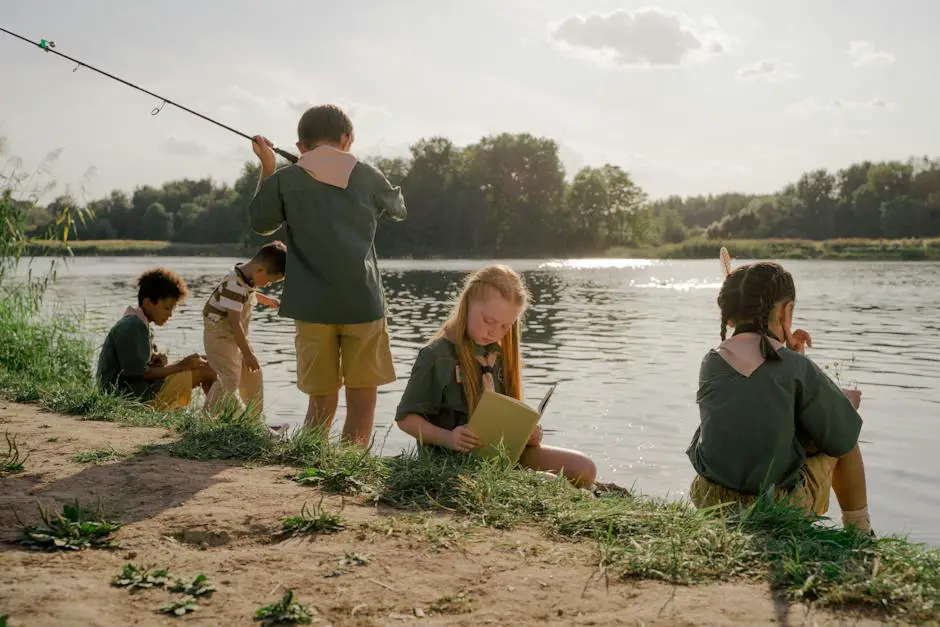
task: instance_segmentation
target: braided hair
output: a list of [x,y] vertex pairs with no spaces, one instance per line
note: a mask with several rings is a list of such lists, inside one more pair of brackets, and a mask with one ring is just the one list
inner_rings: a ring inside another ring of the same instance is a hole
[[[771,262],[759,262],[738,267],[728,275],[722,286],[717,299],[721,314],[721,340],[725,341],[729,319],[739,326],[748,323],[754,325],[761,335],[761,354],[767,361],[778,361],[780,357],[768,339],[771,313],[776,305],[782,302],[796,301],[795,286],[792,275],[778,264]],[[785,343],[789,338],[781,338]]]

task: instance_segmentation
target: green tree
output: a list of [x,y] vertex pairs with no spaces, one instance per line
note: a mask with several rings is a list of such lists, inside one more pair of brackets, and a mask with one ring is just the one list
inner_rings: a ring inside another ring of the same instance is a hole
[[146,234],[149,239],[164,241],[168,241],[172,239],[173,233],[173,226],[174,220],[172,215],[166,210],[162,204],[155,202],[146,209],[142,218],[140,227],[141,231]]

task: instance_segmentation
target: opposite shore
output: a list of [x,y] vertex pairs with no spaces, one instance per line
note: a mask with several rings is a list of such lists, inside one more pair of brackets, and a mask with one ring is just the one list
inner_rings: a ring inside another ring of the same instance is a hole
[[[727,246],[735,259],[800,259],[872,261],[940,261],[940,238],[916,239],[837,239],[816,241],[799,239],[727,240],[695,238],[675,244],[635,248],[615,247],[600,253],[582,255],[586,257],[661,259],[716,259],[721,245]],[[174,257],[200,256],[207,257],[243,257],[253,248],[239,243],[195,244],[176,242],[144,240],[77,240],[68,243],[71,254],[77,257],[161,256]],[[25,256],[62,256],[64,245],[60,242],[40,241],[29,244],[24,251]]]

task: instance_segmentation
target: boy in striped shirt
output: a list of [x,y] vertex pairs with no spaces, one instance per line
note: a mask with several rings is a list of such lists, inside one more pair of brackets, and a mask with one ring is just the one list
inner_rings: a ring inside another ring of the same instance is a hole
[[259,364],[248,340],[248,328],[255,303],[272,308],[280,306],[277,300],[255,291],[259,288],[284,279],[286,264],[286,247],[280,240],[263,245],[251,260],[236,265],[215,288],[207,300],[203,309],[205,350],[208,361],[219,377],[207,394],[205,408],[208,413],[218,412],[226,404],[233,401],[239,410],[251,401],[260,413],[263,408],[263,383]]

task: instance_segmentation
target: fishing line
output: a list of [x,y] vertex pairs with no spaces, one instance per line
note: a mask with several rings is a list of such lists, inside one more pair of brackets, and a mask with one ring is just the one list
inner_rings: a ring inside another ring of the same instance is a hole
[[[51,40],[41,39],[38,43],[4,28],[0,27],[0,31],[47,52],[52,53],[76,64],[72,71],[77,72],[79,68],[84,67],[94,71],[106,77],[158,99],[160,103],[151,110],[151,116],[157,116],[167,104],[174,106],[239,136],[254,142],[254,138],[240,131],[167,98],[93,66],[55,50],[56,44]],[[296,163],[299,157],[279,148],[273,147],[274,152],[292,163]]]

